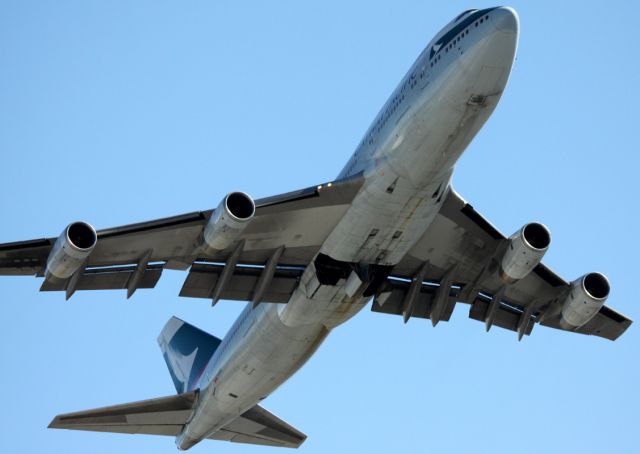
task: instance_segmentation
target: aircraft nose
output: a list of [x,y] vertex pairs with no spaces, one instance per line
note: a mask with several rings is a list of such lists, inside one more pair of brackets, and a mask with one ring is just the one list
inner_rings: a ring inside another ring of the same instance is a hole
[[519,20],[518,16],[516,12],[513,8],[509,7],[500,7],[491,12],[492,21],[497,30],[507,33],[517,33],[519,28]]

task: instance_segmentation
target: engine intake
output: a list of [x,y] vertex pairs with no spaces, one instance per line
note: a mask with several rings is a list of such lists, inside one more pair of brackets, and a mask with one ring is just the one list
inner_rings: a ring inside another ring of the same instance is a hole
[[523,278],[531,272],[541,261],[544,255],[548,249],[551,241],[551,236],[547,227],[539,223],[529,223],[524,226],[509,238],[509,244],[501,262],[500,269],[500,276],[505,282],[512,283]]
[[255,204],[252,198],[244,192],[231,192],[219,204],[214,213],[205,227],[203,234],[203,239],[206,245],[213,250],[224,250],[237,240],[241,233],[247,226],[255,214]]
[[46,274],[49,278],[52,276],[59,279],[67,279],[75,273],[89,256],[97,244],[97,235],[95,230],[90,224],[83,222],[76,222],[69,224],[58,238],[52,248],[47,260]]
[[572,283],[570,292],[563,304],[562,311],[561,325],[567,329],[573,329],[581,327],[592,319],[597,314],[604,304],[610,292],[610,285],[608,279],[601,273],[593,272],[583,276]]

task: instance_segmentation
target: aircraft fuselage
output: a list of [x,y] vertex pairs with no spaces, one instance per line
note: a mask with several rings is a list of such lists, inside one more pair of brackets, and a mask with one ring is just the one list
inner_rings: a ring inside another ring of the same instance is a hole
[[[317,257],[305,270],[298,286],[286,305],[261,304],[255,308],[248,304],[210,360],[196,385],[200,390],[199,404],[193,417],[175,441],[180,449],[187,449],[223,427],[267,396],[300,368],[316,350],[332,329],[346,321],[360,311],[371,298],[369,291],[371,284],[363,276],[381,275],[399,262],[420,238],[436,215],[449,187],[455,163],[494,110],[506,85],[514,59],[518,37],[518,20],[513,10],[505,7],[464,13],[445,27],[422,52],[380,112],[340,174],[339,179],[361,174],[365,177],[364,185],[344,216],[323,244]],[[362,274],[353,272],[347,276],[331,276],[318,270],[327,262],[361,264]]]

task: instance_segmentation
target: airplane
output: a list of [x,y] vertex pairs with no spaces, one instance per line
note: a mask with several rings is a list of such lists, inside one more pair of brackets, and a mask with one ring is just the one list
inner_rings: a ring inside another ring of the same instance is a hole
[[457,304],[469,304],[469,317],[483,323],[487,331],[495,326],[516,332],[518,341],[531,334],[535,324],[615,340],[627,330],[633,321],[604,304],[611,290],[607,277],[594,271],[568,282],[541,262],[552,241],[547,226],[531,221],[507,238],[451,188],[451,178],[456,162],[495,109],[506,86],[516,54],[520,19],[511,7],[466,10],[447,24],[423,50],[374,120],[348,162],[334,181],[257,200],[242,192],[230,192],[214,209],[97,231],[87,222],[72,222],[59,237],[0,244],[0,275],[28,275],[44,278],[40,291],[63,291],[67,300],[78,290],[126,289],[128,299],[139,289],[154,288],[164,269],[189,271],[179,296],[209,299],[214,306],[221,299],[248,302],[223,340],[175,317],[169,319],[157,339],[178,394],[170,396],[55,416],[49,427],[91,431],[174,436],[179,450],[186,450],[206,439],[297,448],[307,439],[303,433],[263,408],[260,403],[305,364],[335,327],[345,323],[370,303],[375,313],[430,320],[433,326],[449,320]]

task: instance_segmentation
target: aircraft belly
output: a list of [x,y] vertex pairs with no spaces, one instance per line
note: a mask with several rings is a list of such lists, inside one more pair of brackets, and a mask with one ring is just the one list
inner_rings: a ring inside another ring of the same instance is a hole
[[216,389],[215,394],[217,400],[235,405],[245,400],[245,396],[250,399],[256,396],[261,399],[271,392],[299,368],[326,336],[327,330],[322,324],[315,324],[293,327],[283,324],[278,315],[278,305],[265,304],[258,307],[262,311],[261,320],[238,347],[235,354],[221,369],[218,376],[218,382],[214,385]]
[[369,169],[365,186],[343,218],[324,243],[321,252],[339,261],[375,263],[385,265],[395,265],[422,235],[439,210],[440,194],[448,185],[456,161],[492,113],[507,82],[508,73],[503,57],[488,58],[485,43],[479,43],[477,47],[445,70],[437,82],[425,88],[424,92],[411,101],[413,107],[397,124],[375,154],[381,158]]
[[441,175],[441,178],[417,188],[408,180],[400,176],[391,169],[384,169],[369,181],[354,201],[351,207],[329,236],[322,247],[321,252],[337,260],[348,262],[364,262],[385,265],[393,265],[399,262],[413,244],[422,234],[437,212],[439,204],[438,197],[432,197],[438,190],[443,191],[447,187],[450,174]]
[[348,320],[361,310],[368,303],[368,298],[348,297],[345,292],[345,280],[341,279],[336,285],[322,285],[317,281],[315,267],[312,262],[307,268],[301,279],[300,285],[293,294],[288,304],[278,306],[278,315],[282,323],[289,327],[299,327],[321,325],[328,329],[332,329]]
[[295,373],[314,353],[330,331],[321,324],[290,327],[282,323],[278,315],[278,304],[264,304],[254,310],[258,312],[256,322],[233,352],[214,369],[212,383],[201,393],[201,402],[196,414],[183,433],[182,440],[201,440],[221,429],[268,395]]
[[473,66],[464,71],[458,69],[465,64],[461,61],[447,76],[446,81],[431,86],[425,89],[424,99],[413,116],[413,129],[422,133],[409,143],[413,145],[400,150],[389,149],[387,153],[387,163],[397,173],[405,178],[414,186],[419,187],[432,181],[453,167],[470,142],[490,116],[496,106],[506,82],[504,67]]

